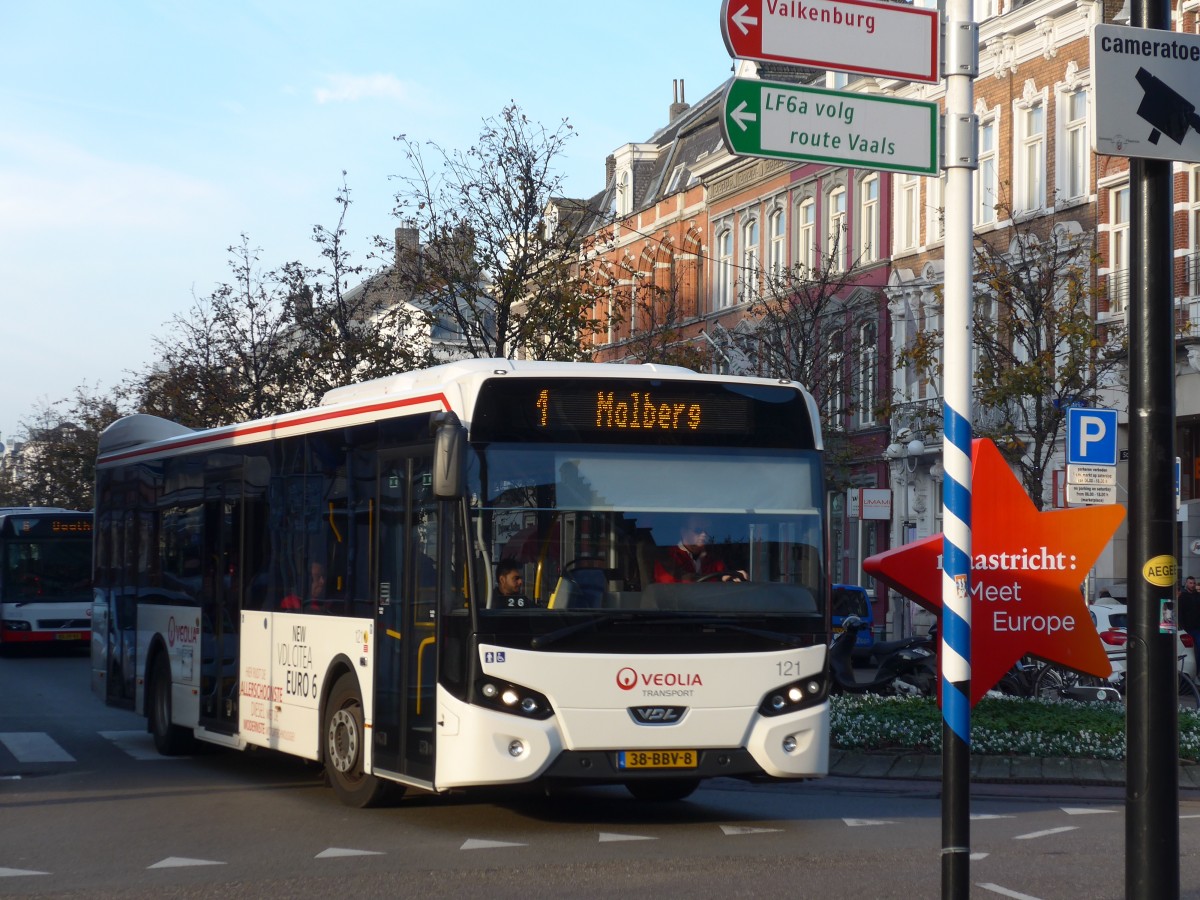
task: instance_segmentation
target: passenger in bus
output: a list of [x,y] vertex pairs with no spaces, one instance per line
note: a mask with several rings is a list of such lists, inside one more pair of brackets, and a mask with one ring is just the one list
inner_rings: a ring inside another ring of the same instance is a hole
[[709,547],[711,540],[711,526],[702,519],[689,518],[681,528],[679,543],[660,554],[654,565],[654,580],[658,583],[691,582],[701,580],[738,581],[749,580],[744,570],[727,570],[725,562],[711,552]]
[[279,609],[284,610],[298,610],[308,613],[318,613],[326,611],[326,570],[324,564],[314,561],[310,566],[309,589],[305,600],[295,593],[288,594],[281,600]]
[[520,564],[513,558],[504,558],[498,562],[496,570],[496,594],[498,598],[498,606],[502,608],[525,608],[538,606],[534,601],[525,596],[524,587],[524,580]]

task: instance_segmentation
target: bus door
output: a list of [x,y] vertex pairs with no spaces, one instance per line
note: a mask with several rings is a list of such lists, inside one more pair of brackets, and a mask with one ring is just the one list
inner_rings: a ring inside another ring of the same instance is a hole
[[201,594],[201,696],[199,720],[202,727],[226,733],[234,733],[238,726],[238,677],[240,602],[241,475],[242,471],[240,458],[234,464],[218,455],[210,459],[205,476],[204,549]]
[[438,507],[431,490],[431,456],[381,452],[379,459],[379,526],[377,530],[376,627],[376,658],[374,693],[373,748],[375,767],[428,782],[433,781],[435,707],[437,662],[436,619]]

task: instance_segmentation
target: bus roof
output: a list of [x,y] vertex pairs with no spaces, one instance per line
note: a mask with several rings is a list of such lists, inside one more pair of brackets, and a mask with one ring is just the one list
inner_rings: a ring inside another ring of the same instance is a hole
[[791,384],[806,395],[813,423],[820,422],[812,398],[798,384],[777,379],[733,377],[701,374],[685,368],[667,365],[537,361],[502,359],[469,359],[392,375],[327,391],[318,407],[259,420],[198,431],[152,415],[138,414],[119,419],[102,432],[99,439],[98,465],[102,466],[161,455],[174,455],[198,448],[216,449],[309,432],[336,425],[346,427],[401,414],[454,410],[466,426],[482,383],[498,376],[537,377],[657,378],[681,381],[738,381],[751,384]]

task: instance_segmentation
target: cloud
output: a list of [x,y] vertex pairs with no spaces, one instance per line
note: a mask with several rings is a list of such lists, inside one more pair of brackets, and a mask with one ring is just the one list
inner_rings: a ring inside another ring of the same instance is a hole
[[333,74],[326,76],[327,86],[317,88],[313,93],[318,104],[345,102],[352,102],[372,98],[382,98],[409,102],[412,98],[411,87],[394,76],[382,74],[364,75]]
[[64,230],[81,227],[106,229],[136,227],[175,229],[183,221],[202,210],[209,212],[227,205],[222,189],[200,178],[156,166],[128,163],[98,156],[74,144],[43,135],[12,133],[0,137],[0,233],[24,234],[31,231]]

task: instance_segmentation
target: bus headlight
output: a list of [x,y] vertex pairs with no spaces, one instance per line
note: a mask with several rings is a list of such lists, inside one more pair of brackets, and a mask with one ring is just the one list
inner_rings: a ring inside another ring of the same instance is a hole
[[522,686],[491,678],[485,678],[478,683],[475,703],[486,708],[536,719],[545,719],[552,716],[553,712],[547,698],[538,692]]
[[759,714],[766,716],[775,716],[785,714],[823,702],[828,694],[828,683],[825,678],[815,676],[783,685],[767,693],[759,705]]

